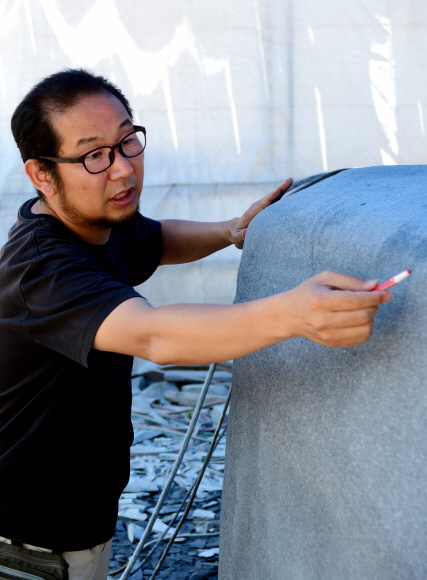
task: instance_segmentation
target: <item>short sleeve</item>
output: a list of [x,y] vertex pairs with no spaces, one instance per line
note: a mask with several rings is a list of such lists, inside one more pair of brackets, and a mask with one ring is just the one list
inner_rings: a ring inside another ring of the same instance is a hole
[[25,318],[21,323],[21,327],[29,333],[36,342],[88,367],[88,355],[98,328],[105,318],[121,303],[131,298],[140,296],[131,286],[123,284],[102,268],[85,248],[71,247],[65,244],[40,256],[34,261],[22,280],[21,292],[27,311]]
[[116,228],[116,233],[120,238],[120,244],[124,250],[124,255],[129,269],[132,287],[143,283],[152,275],[159,265],[163,252],[161,236],[161,223],[137,213],[134,220],[131,224],[126,224]]

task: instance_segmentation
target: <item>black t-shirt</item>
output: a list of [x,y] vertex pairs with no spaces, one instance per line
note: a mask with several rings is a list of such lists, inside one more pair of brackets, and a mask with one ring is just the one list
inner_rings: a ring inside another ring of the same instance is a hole
[[129,450],[133,437],[130,415],[131,397],[130,380],[132,356],[96,351],[91,346],[99,326],[112,310],[127,299],[140,296],[133,288],[151,276],[159,264],[162,253],[160,223],[137,214],[133,221],[113,228],[108,243],[98,246],[81,241],[52,216],[31,214],[30,207],[36,200],[30,200],[20,208],[18,219],[0,256],[0,535],[27,543],[60,551],[84,550],[107,541],[114,534],[118,499],[129,478]]

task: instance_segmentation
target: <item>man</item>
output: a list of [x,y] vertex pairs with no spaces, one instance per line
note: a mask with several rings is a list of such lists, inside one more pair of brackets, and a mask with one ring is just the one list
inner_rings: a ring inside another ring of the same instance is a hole
[[133,355],[160,363],[191,364],[209,363],[236,358],[289,338],[303,336],[333,348],[357,344],[370,338],[377,306],[392,298],[387,292],[368,292],[377,284],[330,272],[314,276],[294,290],[249,303],[228,306],[198,305],[176,305],[154,308],[132,288],[150,277],[159,265],[183,263],[199,259],[232,244],[242,249],[247,226],[257,213],[282,196],[292,183],[290,179],[251,207],[242,217],[216,223],[169,220],[158,222],[142,217],[138,211],[144,173],[145,129],[134,125],[128,101],[114,85],[83,70],[68,70],[48,77],[31,90],[14,112],[11,128],[25,164],[25,171],[38,192],[38,199],[24,203],[2,253],[0,264],[0,344],[3,355],[0,364],[0,535],[6,541],[17,540],[33,547],[61,552],[70,564],[70,578],[100,578],[105,575],[109,546],[116,522],[118,499],[129,477],[129,447],[132,442],[130,377]]

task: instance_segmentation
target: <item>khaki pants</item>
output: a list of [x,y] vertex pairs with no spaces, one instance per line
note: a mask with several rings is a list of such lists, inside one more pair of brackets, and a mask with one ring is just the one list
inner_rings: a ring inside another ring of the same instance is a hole
[[106,580],[108,571],[108,566],[112,543],[112,539],[108,542],[97,546],[91,549],[71,552],[64,552],[62,555],[69,565],[69,580]]

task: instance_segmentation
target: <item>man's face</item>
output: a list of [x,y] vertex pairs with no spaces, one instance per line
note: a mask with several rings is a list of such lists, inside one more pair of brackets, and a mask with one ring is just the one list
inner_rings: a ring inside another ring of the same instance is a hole
[[[85,231],[108,230],[116,224],[126,221],[137,211],[143,183],[144,169],[144,153],[133,158],[125,158],[116,149],[114,162],[111,167],[99,174],[90,174],[82,164],[58,164],[57,194],[49,200],[49,205],[66,225],[84,237]],[[61,137],[62,143],[57,156],[75,158],[99,146],[112,146],[133,130],[133,125],[125,108],[115,96],[108,93],[84,97],[74,106],[61,113],[55,113],[51,120],[54,128]]]

